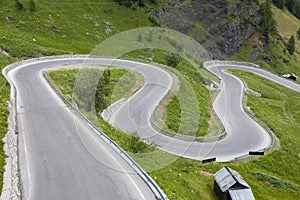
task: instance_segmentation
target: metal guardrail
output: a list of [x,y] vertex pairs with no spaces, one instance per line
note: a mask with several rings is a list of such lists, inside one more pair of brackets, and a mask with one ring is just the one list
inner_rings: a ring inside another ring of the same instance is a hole
[[[243,108],[246,113],[254,120],[259,124],[267,131],[271,138],[271,144],[269,146],[262,149],[256,150],[258,152],[264,152],[272,148],[273,148],[275,141],[275,135],[271,129],[260,119],[253,113],[246,108],[245,109],[244,100],[244,95],[242,100],[243,104]],[[235,157],[235,160],[238,160],[244,158],[252,156],[248,154],[245,154],[237,157]],[[245,86],[246,85],[243,79],[241,79],[241,80]]]
[[[244,95],[242,100],[243,104],[243,108],[244,110],[248,115],[249,116],[263,127],[271,137],[271,144],[268,146],[262,149],[256,150],[259,152],[264,152],[272,148],[273,148],[275,141],[275,135],[271,129],[260,119],[252,113],[252,112],[245,108],[244,101]],[[226,66],[244,66],[248,67],[259,68],[259,66],[255,64],[246,62],[227,61],[208,61],[204,63],[203,64],[204,68],[208,69],[210,65],[211,66],[215,66],[219,65]],[[245,154],[234,158],[234,160],[236,160],[248,157],[250,156],[249,154]],[[242,79],[242,81],[245,86],[245,83]]]
[[226,65],[224,66],[244,66],[256,68],[260,68],[259,65],[257,65],[253,63],[246,62],[232,61],[225,61],[216,60],[212,61],[208,61],[203,63],[204,68],[206,68],[206,69],[210,66],[222,65],[222,66]]
[[175,133],[164,129],[160,127],[151,119],[150,122],[153,128],[157,131],[162,132],[173,137],[185,140],[190,140],[194,141],[197,140],[204,142],[209,142],[216,141],[222,138],[226,135],[226,133],[225,131],[218,135],[212,136],[193,136],[185,135],[181,133]]
[[24,60],[17,62],[11,64],[5,67],[2,71],[3,76],[5,77],[8,82],[10,86],[10,94],[9,109],[8,126],[8,130],[6,134],[6,140],[4,145],[7,147],[6,154],[6,165],[11,169],[5,169],[4,176],[7,180],[3,184],[2,189],[1,198],[14,199],[16,200],[21,199],[22,193],[20,187],[19,168],[18,147],[17,149],[18,138],[16,134],[18,130],[16,106],[16,94],[17,92],[14,85],[10,80],[7,75],[9,71],[13,70],[15,68],[23,65],[32,63],[36,61],[40,61],[44,60],[76,57],[77,58],[84,58],[89,56],[87,55],[73,55],[75,56],[68,55],[63,56],[54,56],[35,58]]
[[61,98],[64,102],[68,104],[82,119],[86,121],[89,126],[95,131],[107,140],[114,148],[116,152],[118,152],[125,161],[132,166],[135,171],[139,174],[154,193],[157,197],[162,199],[163,200],[168,200],[167,196],[166,195],[155,182],[135,161],[116,143],[97,127],[83,114],[63,95],[59,89],[53,82],[50,77],[48,77],[46,73],[43,70],[43,75],[48,83]]
[[[225,128],[222,122],[219,117],[216,113],[212,105],[212,111],[213,113],[216,117],[219,123],[224,131],[218,135],[212,136],[191,136],[180,133],[175,133],[167,130],[161,127],[155,123],[153,119],[153,114],[150,120],[151,126],[157,131],[170,136],[184,140],[188,140],[204,142],[211,142],[219,140],[225,137],[227,133],[226,134]],[[208,83],[213,84],[214,89],[219,87],[219,84],[216,83],[208,78],[205,77],[200,74],[187,70],[185,71],[196,76],[200,76],[202,78]],[[218,91],[214,96],[211,101],[213,102],[220,91],[218,89]]]

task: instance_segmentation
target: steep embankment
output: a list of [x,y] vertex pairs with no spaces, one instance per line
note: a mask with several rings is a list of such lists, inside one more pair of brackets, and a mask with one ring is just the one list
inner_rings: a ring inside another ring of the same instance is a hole
[[258,12],[258,5],[250,1],[219,1],[199,0],[197,1],[173,1],[173,3],[167,5],[162,12],[155,13],[156,15],[164,26],[174,29],[183,33],[189,35],[195,39],[209,51],[212,53],[212,58],[216,58],[218,59],[233,55],[238,51],[241,44],[257,31],[255,24],[257,24],[260,18]]

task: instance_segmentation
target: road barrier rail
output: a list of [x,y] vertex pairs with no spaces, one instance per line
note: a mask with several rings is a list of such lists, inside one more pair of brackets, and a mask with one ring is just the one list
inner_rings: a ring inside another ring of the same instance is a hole
[[[2,73],[7,80],[10,85],[11,90],[10,95],[9,109],[11,117],[9,117],[8,124],[8,131],[6,135],[12,135],[13,139],[14,145],[9,145],[9,150],[5,153],[7,154],[7,159],[6,161],[11,163],[11,169],[6,169],[4,173],[10,173],[11,175],[8,185],[3,184],[3,188],[6,187],[6,191],[2,190],[1,199],[4,191],[6,193],[3,199],[13,199],[20,200],[22,195],[21,193],[19,183],[19,168],[18,163],[17,142],[17,130],[16,97],[16,90],[12,82],[7,77],[8,72],[18,67],[37,62],[49,61],[53,60],[64,59],[78,59],[101,58],[90,55],[60,55],[58,56],[48,56],[44,57],[32,58],[13,63],[5,67],[2,71]],[[52,81],[43,73],[46,80],[54,90],[61,98],[68,105],[78,114],[78,116],[85,120],[90,127],[110,144],[113,149],[129,164],[146,183],[153,192],[158,199],[168,200],[167,196],[149,175],[117,144],[104,133],[100,130],[86,117],[69,101],[66,98]],[[14,152],[13,155],[7,153],[8,152]]]
[[101,136],[101,138],[106,140],[107,143],[111,145],[116,152],[120,154],[120,155],[128,164],[132,166],[132,167],[146,183],[154,193],[157,197],[163,200],[168,200],[167,196],[166,195],[150,176],[126,153],[120,146],[109,137],[97,127],[81,112],[66,98],[55,84],[48,75],[47,75],[44,70],[43,75],[48,83],[67,105],[68,105],[77,113],[79,117],[83,119],[88,125],[91,128],[97,133]]
[[[274,147],[275,141],[275,135],[271,129],[260,119],[253,113],[249,110],[250,109],[245,108],[244,99],[244,95],[243,98],[243,109],[250,117],[264,128],[267,132],[271,138],[271,144],[268,146],[262,149],[256,150],[258,152],[264,152]],[[211,67],[214,66],[242,66],[256,68],[261,68],[257,65],[252,63],[245,62],[229,61],[221,61],[215,60],[217,61],[208,61],[203,63],[204,68],[208,70],[212,73],[214,73],[208,69]],[[234,158],[234,160],[237,160],[251,156],[248,154],[243,154],[245,155],[241,155]],[[244,86],[245,88],[245,82],[242,80]]]

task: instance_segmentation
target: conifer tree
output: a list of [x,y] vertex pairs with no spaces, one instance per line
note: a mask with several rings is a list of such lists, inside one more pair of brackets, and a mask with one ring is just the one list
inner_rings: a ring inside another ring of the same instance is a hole
[[295,40],[293,35],[292,35],[289,40],[286,47],[290,54],[291,55],[293,55],[295,51]]

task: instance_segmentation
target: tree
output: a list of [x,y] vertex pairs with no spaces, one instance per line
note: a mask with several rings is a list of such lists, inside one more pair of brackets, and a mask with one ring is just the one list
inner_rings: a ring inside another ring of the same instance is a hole
[[295,40],[293,35],[292,35],[289,40],[286,46],[287,50],[289,51],[290,55],[293,55],[295,51]]
[[109,100],[110,86],[110,71],[105,69],[97,85],[97,87],[95,95],[95,104],[96,112],[102,112],[105,108],[109,106],[110,102]]
[[18,0],[15,0],[16,6],[18,10],[22,10],[24,7],[22,3]]
[[300,18],[300,2],[297,2],[295,9],[295,15],[299,20]]
[[283,9],[284,9],[285,5],[285,0],[272,0],[272,1],[278,8]]
[[87,112],[88,112],[92,111],[93,105],[95,101],[95,95],[96,89],[100,74],[100,71],[96,69],[83,69],[85,70],[80,70],[76,78],[76,80],[74,84],[73,93],[75,100],[76,100],[80,107],[84,107]]
[[286,0],[285,5],[290,12],[295,15],[296,13],[296,7],[297,1],[295,0]]
[[118,3],[120,4],[118,5],[123,5],[127,7],[131,7],[133,5],[133,1],[123,0],[114,0]]
[[168,55],[166,57],[167,65],[172,67],[175,68],[178,66],[180,59],[180,58],[177,54],[173,53],[168,53]]
[[300,40],[300,28],[298,28],[297,35],[297,39]]
[[35,11],[36,8],[34,0],[30,0],[30,11]]
[[271,1],[269,0],[267,0],[265,3],[261,4],[260,9],[261,16],[262,16],[259,24],[260,26],[260,30],[266,41],[267,44],[269,41],[269,35],[276,35],[277,33],[277,25],[272,13],[271,6]]

